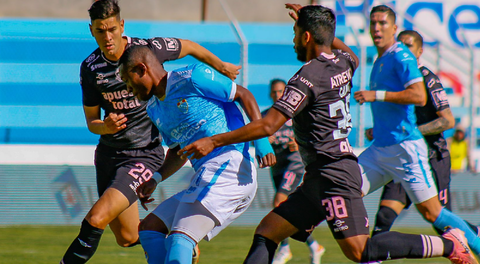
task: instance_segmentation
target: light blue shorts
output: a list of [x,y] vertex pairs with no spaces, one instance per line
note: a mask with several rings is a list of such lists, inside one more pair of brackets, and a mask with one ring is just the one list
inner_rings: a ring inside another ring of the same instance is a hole
[[[189,187],[164,201],[152,212],[162,220],[170,231],[174,230],[185,231],[189,230],[187,233],[198,241],[204,238],[209,241],[212,238],[247,210],[247,209],[253,201],[257,188],[257,175],[254,163],[237,150],[229,150],[207,161],[196,171],[191,180]],[[190,225],[189,222],[184,220],[195,214],[200,214],[214,219],[215,225],[212,230],[196,230],[200,226],[194,223],[190,226],[181,226],[184,224]],[[197,207],[200,205],[207,209],[207,213],[202,213],[202,209]]]
[[401,183],[408,195],[411,201],[415,204],[421,203],[434,197],[438,194],[431,170],[428,160],[428,148],[423,138],[418,140],[406,140],[399,144],[383,147],[370,146],[363,152],[359,155],[359,163],[362,174],[362,191],[364,195],[371,193],[385,185],[392,180],[397,183]]

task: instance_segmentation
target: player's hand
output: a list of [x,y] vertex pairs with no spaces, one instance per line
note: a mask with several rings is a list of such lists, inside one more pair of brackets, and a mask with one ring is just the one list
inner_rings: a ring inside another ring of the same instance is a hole
[[263,168],[268,166],[272,166],[276,164],[276,158],[274,154],[273,148],[269,142],[268,138],[262,138],[254,141],[255,151],[255,155],[259,164],[260,168]]
[[126,116],[122,113],[118,114],[114,113],[109,113],[109,114],[104,120],[104,133],[107,134],[114,134],[121,130],[125,129],[127,120]]
[[296,142],[294,138],[290,138],[290,140],[287,144],[290,152],[295,152],[299,150],[298,144]]
[[271,143],[275,142],[276,137],[273,135],[271,136],[269,136],[268,139],[270,144],[273,144]]
[[362,104],[366,102],[374,102],[376,98],[376,91],[358,91],[354,93],[354,98],[358,103]]
[[184,160],[188,158],[193,159],[199,159],[207,155],[211,152],[212,152],[215,147],[215,146],[211,138],[212,137],[206,137],[198,140],[186,146],[177,152],[177,153],[180,157],[180,158]]
[[373,132],[373,128],[370,128],[365,130],[365,135],[368,140],[371,141],[374,139]]
[[235,80],[240,72],[239,70],[243,67],[242,66],[238,66],[227,62],[224,62],[223,68],[224,70],[223,74],[230,78],[230,79]]
[[260,159],[259,156],[257,156],[257,160],[259,164],[260,168],[270,167],[275,165],[276,163],[276,157],[273,153],[269,153]]
[[303,6],[299,4],[294,4],[288,3],[284,5],[287,9],[291,9],[293,11],[289,11],[289,13],[290,17],[296,21],[297,21],[298,17],[298,13],[297,15],[298,10],[300,10]]
[[150,197],[156,188],[157,184],[156,180],[152,179],[149,180],[143,183],[138,187],[137,188],[137,195],[140,201],[143,208],[147,211],[148,211],[146,204],[151,203],[155,199]]

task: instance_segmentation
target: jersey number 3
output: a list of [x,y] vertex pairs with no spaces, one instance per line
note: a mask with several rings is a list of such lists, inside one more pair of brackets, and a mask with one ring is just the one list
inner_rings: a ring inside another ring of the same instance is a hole
[[347,104],[343,100],[339,100],[329,105],[329,113],[331,118],[338,117],[343,117],[338,123],[337,121],[338,129],[334,130],[333,133],[334,140],[345,138],[347,138],[352,129],[351,115],[349,107],[350,93],[345,97]]

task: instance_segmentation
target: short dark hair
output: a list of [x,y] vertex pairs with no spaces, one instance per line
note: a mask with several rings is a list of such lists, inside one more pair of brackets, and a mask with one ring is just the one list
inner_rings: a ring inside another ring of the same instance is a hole
[[91,21],[93,21],[97,19],[105,19],[110,17],[115,16],[120,20],[120,8],[117,0],[97,0],[95,1],[94,1],[89,10],[88,10]]
[[156,59],[153,52],[148,46],[144,45],[134,45],[126,49],[119,60],[119,66],[123,66],[123,70],[128,70],[135,66],[137,63],[142,62],[151,62],[153,57],[154,58]]
[[387,13],[387,17],[391,17],[393,18],[393,22],[396,23],[396,15],[392,8],[391,8],[386,5],[380,5],[373,7],[370,13],[370,17],[373,14],[378,12]]
[[330,46],[333,42],[335,36],[336,22],[336,18],[334,12],[329,8],[319,5],[309,5],[301,8],[298,12],[297,26],[303,30],[311,33],[313,37],[314,41],[317,45],[326,46]]
[[404,35],[412,36],[414,40],[414,41],[418,43],[420,47],[423,47],[423,38],[417,31],[413,30],[405,30],[401,32],[398,35],[397,39]]
[[272,79],[270,82],[270,88],[272,88],[275,84],[280,83],[284,83],[282,84],[286,85],[286,83],[283,79],[275,78],[276,79]]

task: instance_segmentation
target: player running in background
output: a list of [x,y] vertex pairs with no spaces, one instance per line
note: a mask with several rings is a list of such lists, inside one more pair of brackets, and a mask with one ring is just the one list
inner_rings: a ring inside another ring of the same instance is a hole
[[[441,205],[451,211],[450,187],[451,173],[450,166],[450,155],[448,150],[446,141],[443,135],[443,131],[453,128],[455,124],[454,118],[449,106],[447,96],[439,79],[435,74],[426,67],[420,64],[420,58],[423,52],[423,38],[418,32],[411,30],[406,30],[399,33],[397,39],[406,45],[416,58],[427,90],[427,102],[425,106],[416,106],[415,111],[418,128],[426,140],[428,147],[428,156],[432,171],[438,191],[438,195]],[[376,216],[375,225],[372,236],[390,229],[400,212],[411,205],[411,201],[400,183],[396,183],[393,181],[384,186],[379,208]],[[467,222],[472,229],[478,234],[478,227]],[[439,234],[442,234],[444,230],[436,229]],[[369,140],[374,139],[369,136]],[[367,134],[372,135],[369,131]]]
[[428,162],[428,149],[424,139],[416,124],[415,111],[415,105],[424,106],[427,101],[426,91],[421,72],[419,71],[416,58],[405,45],[395,40],[395,36],[397,28],[395,24],[396,16],[393,10],[386,5],[374,6],[370,13],[370,34],[379,54],[371,70],[370,85],[371,91],[356,91],[354,97],[359,103],[372,102],[371,106],[374,124],[373,131],[374,143],[359,155],[359,164],[361,165],[363,182],[362,191],[365,196],[393,180],[401,183],[409,197],[426,220],[432,223],[435,228],[442,230],[449,226],[459,229],[464,232],[470,246],[476,253],[480,252],[480,239],[463,220],[447,209],[442,207],[437,197],[438,193]]
[[[162,165],[164,158],[164,151],[156,128],[151,122],[145,110],[147,102],[142,102],[129,93],[125,84],[121,81],[118,71],[118,61],[126,48],[135,45],[148,45],[154,50],[159,62],[178,59],[190,55],[211,65],[231,78],[235,78],[239,67],[223,62],[211,53],[196,43],[186,40],[171,38],[140,39],[123,36],[124,28],[124,21],[120,16],[120,9],[116,0],[98,0],[93,3],[89,11],[91,21],[90,30],[99,47],[82,63],[80,74],[85,116],[89,130],[93,133],[100,135],[100,141],[95,152],[95,165],[99,200],[95,203],[82,222],[79,235],[75,238],[64,255],[61,263],[85,263],[92,257],[97,248],[104,229],[109,225],[114,234],[119,245],[125,247],[137,244],[139,217],[136,190],[130,186],[138,186],[143,177],[149,178]],[[101,109],[105,110],[105,116],[101,118]]]
[[297,18],[294,27],[295,36],[294,41],[297,58],[305,64],[289,81],[281,98],[275,103],[266,116],[234,131],[198,140],[180,150],[181,157],[201,158],[216,148],[238,142],[244,142],[272,135],[276,131],[289,119],[293,119],[294,132],[306,169],[303,184],[282,203],[265,216],[257,228],[251,248],[244,263],[249,264],[264,264],[271,263],[278,243],[290,236],[304,242],[318,224],[326,220],[334,237],[347,258],[356,262],[404,258],[424,258],[445,256],[456,263],[477,263],[470,254],[470,249],[463,242],[465,238],[458,229],[449,230],[443,237],[386,232],[370,238],[368,217],[363,202],[361,189],[362,179],[357,159],[347,138],[352,126],[349,101],[353,74],[358,65],[358,59],[348,46],[335,37],[335,15],[331,9],[321,6],[304,6],[287,3],[287,7],[293,9],[290,16]]
[[[304,167],[298,148],[298,144],[295,142],[293,129],[291,120],[289,120],[277,131],[269,139],[275,153],[277,163],[270,168],[270,172],[276,193],[273,202],[273,206],[276,207],[282,202],[286,200],[289,194],[293,192],[299,186],[302,181],[304,172]],[[316,241],[312,236],[308,236],[306,243],[310,250],[310,254],[311,264],[320,264],[321,258],[326,249]],[[292,258],[292,254],[289,245],[288,238],[282,241],[273,261],[273,264],[284,264]],[[270,83],[270,96],[274,103],[281,97],[285,89],[286,82],[280,79],[273,79]],[[269,109],[262,111],[262,116],[265,116]]]
[[[133,93],[142,101],[148,101],[147,110],[148,114],[161,133],[163,140],[169,148],[164,163],[158,172],[158,176],[140,185],[136,191],[145,209],[145,204],[152,201],[151,195],[157,184],[169,177],[181,168],[185,162],[177,153],[179,149],[200,138],[226,132],[244,125],[242,112],[237,108],[236,101],[241,105],[249,118],[255,120],[261,117],[256,101],[251,92],[209,67],[202,64],[195,64],[169,72],[166,72],[151,50],[144,46],[135,46],[126,51],[120,61],[121,76]],[[253,201],[257,188],[256,171],[255,166],[248,152],[249,143],[240,143],[225,146],[200,159],[190,159],[195,172],[191,180],[189,187],[164,201],[140,223],[139,232],[141,243],[145,250],[148,263],[183,264],[191,264],[192,249],[202,239],[210,240],[244,212]],[[261,158],[259,162],[261,166],[274,165],[275,157],[267,138],[255,141],[256,155]]]

